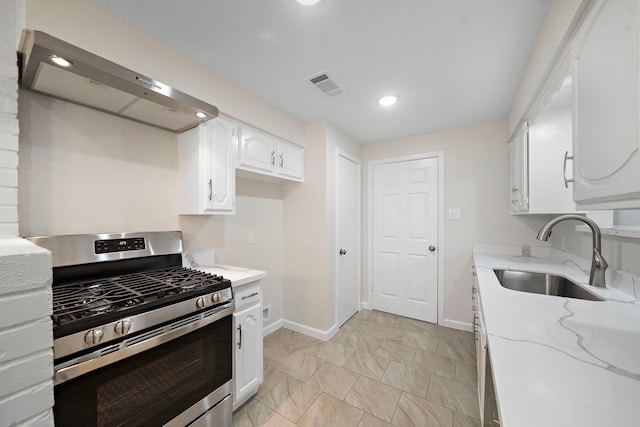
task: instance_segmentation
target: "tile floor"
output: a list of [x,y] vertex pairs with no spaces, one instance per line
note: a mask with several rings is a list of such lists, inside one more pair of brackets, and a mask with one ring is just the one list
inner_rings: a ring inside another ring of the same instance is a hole
[[377,311],[363,310],[349,320],[331,340],[325,342],[282,328],[264,338],[264,381],[256,395],[233,414],[233,427],[319,426],[354,427],[400,426],[441,427],[480,427],[476,388],[475,357],[475,344],[473,334]]

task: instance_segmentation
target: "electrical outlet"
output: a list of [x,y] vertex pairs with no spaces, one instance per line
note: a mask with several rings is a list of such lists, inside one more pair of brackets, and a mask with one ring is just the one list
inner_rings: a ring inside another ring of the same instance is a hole
[[250,232],[248,235],[248,244],[251,245],[255,245],[255,234],[254,232]]
[[461,218],[461,209],[459,208],[452,208],[448,209],[448,219],[451,220],[460,220]]

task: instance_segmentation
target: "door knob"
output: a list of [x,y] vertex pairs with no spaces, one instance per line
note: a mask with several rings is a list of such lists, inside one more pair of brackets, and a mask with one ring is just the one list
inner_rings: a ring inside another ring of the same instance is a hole
[[340,255],[346,255],[347,251],[343,249],[340,249],[339,254]]
[[429,249],[429,251],[433,252],[437,249],[436,248],[434,245],[430,245],[428,249]]

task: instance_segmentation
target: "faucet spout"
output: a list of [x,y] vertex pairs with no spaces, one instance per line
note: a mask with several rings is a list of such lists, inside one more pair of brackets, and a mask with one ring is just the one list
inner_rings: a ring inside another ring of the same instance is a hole
[[592,258],[589,284],[596,287],[606,287],[605,274],[608,265],[601,252],[601,232],[599,226],[591,219],[578,215],[563,215],[553,219],[543,226],[539,232],[536,238],[542,241],[547,241],[550,236],[553,227],[560,222],[567,220],[578,220],[588,225],[592,233]]

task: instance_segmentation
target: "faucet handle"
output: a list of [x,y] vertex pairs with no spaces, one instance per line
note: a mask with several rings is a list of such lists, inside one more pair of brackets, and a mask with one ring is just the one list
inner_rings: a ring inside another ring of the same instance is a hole
[[594,259],[598,268],[604,269],[608,268],[608,264],[602,255],[600,249],[596,248],[595,247],[593,251],[594,253]]

